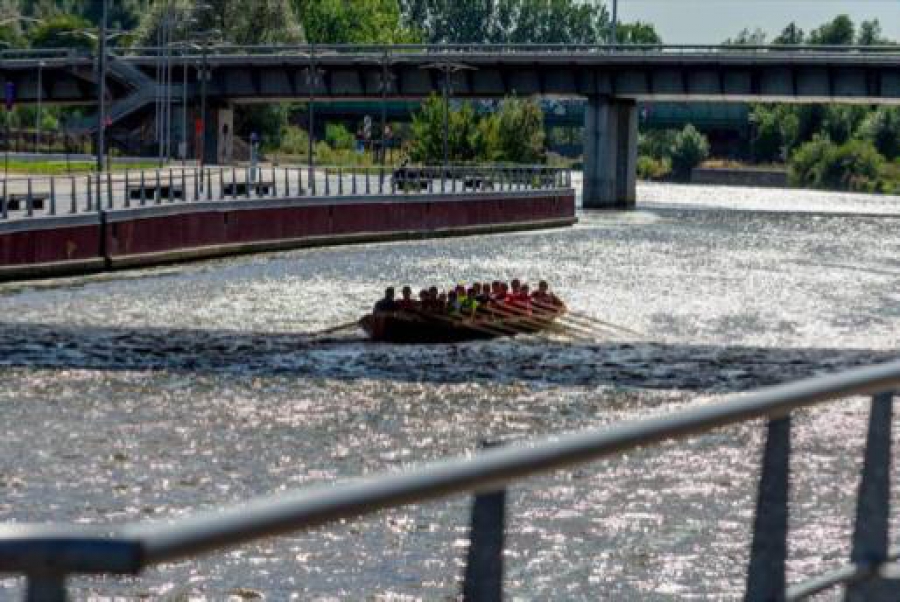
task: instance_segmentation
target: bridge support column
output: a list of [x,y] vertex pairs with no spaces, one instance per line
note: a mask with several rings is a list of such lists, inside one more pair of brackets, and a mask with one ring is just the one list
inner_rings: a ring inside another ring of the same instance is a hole
[[638,124],[636,102],[629,99],[618,99],[600,96],[590,96],[585,111],[584,148],[583,207],[587,209],[617,209],[634,207],[636,200],[636,176]]

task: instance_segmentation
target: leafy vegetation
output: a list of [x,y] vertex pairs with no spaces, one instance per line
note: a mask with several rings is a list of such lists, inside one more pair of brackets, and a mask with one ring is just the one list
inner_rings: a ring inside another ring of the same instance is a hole
[[[462,103],[447,110],[447,134],[448,160],[453,163],[464,163],[476,161],[491,162],[532,163],[543,161],[545,156],[545,141],[543,113],[539,105],[531,100],[513,97],[503,100],[494,113],[481,116],[476,114],[470,103]],[[412,126],[412,143],[409,149],[410,160],[421,163],[442,163],[444,155],[444,101],[434,94],[423,105],[421,110],[414,116]]]

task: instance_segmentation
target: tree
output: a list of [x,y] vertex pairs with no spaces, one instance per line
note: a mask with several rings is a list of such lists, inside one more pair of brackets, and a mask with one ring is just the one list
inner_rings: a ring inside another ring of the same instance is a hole
[[771,42],[775,45],[800,45],[804,43],[804,33],[802,29],[797,26],[793,21]]
[[402,19],[398,0],[293,0],[293,4],[309,42],[320,44],[365,43],[393,44],[414,42],[418,40],[417,32],[404,26]]
[[538,103],[533,100],[525,100],[513,97],[504,100],[500,105],[497,115],[497,147],[496,152],[490,154],[498,160],[515,163],[536,163],[543,160],[545,137],[543,113]]
[[857,44],[862,46],[885,45],[891,43],[882,34],[882,28],[878,19],[868,21],[863,21],[860,25],[859,31],[857,37]]
[[855,38],[855,27],[848,15],[839,15],[829,22],[812,31],[809,36],[809,43],[819,45],[830,45],[834,46],[843,45],[853,45]]
[[868,114],[859,128],[860,137],[872,143],[879,153],[888,159],[895,159],[900,157],[900,107],[882,107]]
[[786,105],[766,105],[760,104],[754,106],[751,111],[750,118],[754,126],[751,142],[751,154],[756,162],[774,162],[784,160],[797,143],[800,129],[799,119],[793,107]]
[[884,164],[884,160],[870,143],[858,140],[852,140],[842,145],[837,145],[826,137],[817,136],[811,141],[801,146],[793,156],[790,165],[790,177],[793,184],[819,188],[864,191],[876,191],[880,184],[880,174]]
[[173,39],[190,39],[195,32],[218,31],[221,41],[240,45],[298,43],[304,40],[302,29],[288,0],[206,0],[202,3],[197,3],[192,0],[172,0],[169,4],[156,3],[145,14],[136,36],[138,44],[155,45],[166,12],[172,16],[174,26]]
[[562,43],[584,44],[603,42],[609,37],[609,16],[605,6],[571,0],[402,0],[402,11],[406,26],[420,30],[425,41],[432,43]]
[[32,47],[39,48],[80,48],[86,50],[92,50],[96,42],[82,33],[76,33],[92,29],[92,24],[83,18],[73,15],[59,15],[48,18],[42,22],[37,24],[26,33]]
[[689,124],[675,136],[672,152],[672,167],[676,175],[682,178],[689,178],[692,169],[704,161],[709,156],[709,143],[705,136],[697,130],[694,126]]
[[766,44],[766,40],[767,34],[762,30],[758,28],[752,31],[747,28],[742,29],[736,37],[727,39],[724,43],[725,46],[761,46]]
[[851,105],[830,105],[825,108],[821,129],[832,141],[839,145],[844,143],[852,138],[869,111],[867,107]]
[[624,23],[617,26],[617,39],[619,43],[626,44],[655,45],[662,44],[662,38],[657,32],[652,24],[638,21],[632,23]]

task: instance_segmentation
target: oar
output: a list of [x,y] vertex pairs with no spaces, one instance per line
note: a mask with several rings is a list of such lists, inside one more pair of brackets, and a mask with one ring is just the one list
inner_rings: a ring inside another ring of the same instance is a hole
[[[589,316],[585,314],[566,309],[566,315],[574,321],[578,320],[583,323],[590,323],[610,329],[619,331],[646,339],[647,335],[634,331],[624,327]],[[558,308],[532,300],[533,304],[539,307],[554,310]]]
[[[551,311],[546,311],[538,307],[532,307],[532,314],[514,305],[504,304],[497,307],[499,310],[513,313],[518,319],[529,320],[532,325],[549,329],[557,329],[560,327],[568,328],[580,334],[589,336],[593,339],[597,338],[600,334],[582,325],[563,322],[562,319],[565,313],[559,308],[555,308]],[[534,321],[534,316],[540,319]]]
[[[577,330],[569,325],[561,325],[549,320],[536,320],[525,311],[510,305],[504,305],[502,306],[495,306],[490,309],[503,316],[509,317],[536,328],[540,331],[552,331],[557,332],[578,338],[584,341],[594,342],[597,334],[590,332]],[[576,337],[570,332],[566,332],[567,327],[575,332]],[[549,316],[549,311],[548,314],[543,314]]]
[[447,323],[454,326],[462,326],[477,331],[496,336],[509,336],[512,334],[519,334],[514,331],[509,331],[479,322],[466,320],[463,316],[446,316],[413,310],[404,310],[409,313],[420,317],[425,321],[432,319]]

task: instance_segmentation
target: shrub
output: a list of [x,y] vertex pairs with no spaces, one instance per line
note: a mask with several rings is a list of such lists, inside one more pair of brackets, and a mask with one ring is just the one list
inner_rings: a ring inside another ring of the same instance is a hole
[[668,130],[655,130],[640,134],[638,142],[638,154],[658,160],[671,158],[672,152],[678,132],[677,130],[666,129]]
[[308,152],[308,147],[309,139],[306,131],[296,126],[287,126],[282,129],[280,139],[280,143],[276,151],[281,154],[300,156],[306,156]]
[[342,124],[338,124],[330,123],[326,125],[325,140],[332,148],[346,150],[353,149],[355,144],[355,136]]
[[497,121],[497,132],[496,141],[499,145],[494,153],[489,147],[483,160],[492,160],[490,155],[494,155],[500,160],[515,163],[536,163],[543,160],[545,138],[543,113],[538,103],[532,100],[524,100],[513,97],[506,99],[502,102],[496,115]]
[[790,180],[796,185],[808,186],[816,188],[874,192],[883,189],[881,175],[885,165],[884,159],[869,141],[852,140],[841,145],[837,145],[827,138],[821,136],[800,147],[792,157],[790,164]]
[[709,154],[709,143],[705,136],[698,131],[694,126],[689,124],[680,132],[676,135],[672,149],[671,163],[673,171],[678,177],[686,179],[690,176],[691,170],[707,158]]
[[900,107],[883,107],[867,115],[859,129],[859,133],[862,138],[871,142],[879,152],[888,159],[900,158]]
[[668,158],[658,159],[647,156],[639,156],[637,163],[637,174],[638,178],[646,180],[659,180],[669,176],[672,170],[671,162]]

